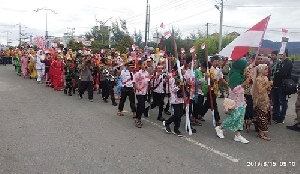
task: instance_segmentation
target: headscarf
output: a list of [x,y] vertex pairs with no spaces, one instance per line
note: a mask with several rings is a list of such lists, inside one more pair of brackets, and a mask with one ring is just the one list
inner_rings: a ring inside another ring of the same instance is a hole
[[232,90],[239,85],[241,85],[244,81],[245,80],[244,71],[247,65],[247,61],[243,59],[238,59],[240,60],[235,61],[232,63],[232,67],[229,73],[229,85]]
[[258,92],[257,92],[255,87],[256,85],[256,78],[261,75],[262,75],[263,72],[267,69],[268,69],[268,65],[266,64],[258,64],[260,65],[256,66],[253,72],[253,79],[252,77],[253,81],[253,87],[251,93],[252,91],[252,96],[254,96],[258,94]]

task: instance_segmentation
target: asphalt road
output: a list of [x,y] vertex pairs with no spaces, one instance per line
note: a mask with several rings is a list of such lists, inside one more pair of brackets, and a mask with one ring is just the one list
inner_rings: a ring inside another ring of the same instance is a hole
[[[161,123],[156,120],[157,109],[151,111],[152,117],[144,120],[144,126],[140,129],[136,128],[130,112],[126,113],[124,117],[117,116],[117,108],[108,103],[104,103],[101,99],[101,95],[95,94],[94,103],[87,101],[87,94],[82,100],[75,95],[71,97],[64,95],[62,91],[56,92],[51,88],[38,84],[33,80],[25,79],[16,75],[12,66],[0,67],[0,174],[14,173],[19,174],[53,173],[64,174],[75,174],[79,173],[98,174],[108,173],[113,174],[121,173],[130,174],[141,173],[148,174],[159,174],[164,173],[169,174],[190,174],[194,173],[201,174],[211,173],[246,174],[261,173],[268,174],[283,173],[300,174],[299,144],[300,145],[299,132],[293,132],[286,129],[285,125],[291,125],[295,116],[294,109],[295,95],[289,101],[290,106],[287,118],[284,125],[272,124],[268,135],[273,139],[269,142],[257,138],[253,127],[250,133],[243,132],[244,137],[250,140],[248,145],[233,141],[234,133],[225,131],[225,139],[218,139],[212,124],[210,113],[206,114],[206,120],[201,127],[196,127],[197,133],[190,136],[185,132],[183,138],[165,133]],[[219,107],[222,112],[222,103],[219,99]],[[128,101],[125,110],[129,110]],[[227,115],[221,114],[223,120]]]

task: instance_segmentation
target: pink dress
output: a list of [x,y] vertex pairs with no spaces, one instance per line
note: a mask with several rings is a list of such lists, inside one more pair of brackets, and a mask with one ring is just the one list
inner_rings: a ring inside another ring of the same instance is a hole
[[24,78],[27,78],[28,74],[28,58],[24,56],[21,58],[21,63],[22,73]]

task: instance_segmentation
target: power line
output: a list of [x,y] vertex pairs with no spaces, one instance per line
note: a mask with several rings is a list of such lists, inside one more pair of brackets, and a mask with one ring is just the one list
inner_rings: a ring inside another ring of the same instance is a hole
[[257,5],[225,5],[223,6],[234,7],[250,7],[265,8],[300,8],[300,6],[271,6]]

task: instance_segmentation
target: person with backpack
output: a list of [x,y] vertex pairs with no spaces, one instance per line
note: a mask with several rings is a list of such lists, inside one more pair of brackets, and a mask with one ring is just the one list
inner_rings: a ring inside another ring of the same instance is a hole
[[[273,63],[271,81],[273,78],[273,86],[271,94],[273,105],[273,120],[277,123],[275,124],[280,124],[284,123],[284,122],[288,107],[288,95],[292,94],[297,91],[292,91],[295,89],[290,88],[289,82],[290,83],[292,83],[291,76],[291,72],[293,68],[292,62],[288,59],[288,50],[286,49],[280,60],[278,60],[274,58]],[[273,50],[272,55],[273,53],[277,55],[278,53],[279,52]]]

